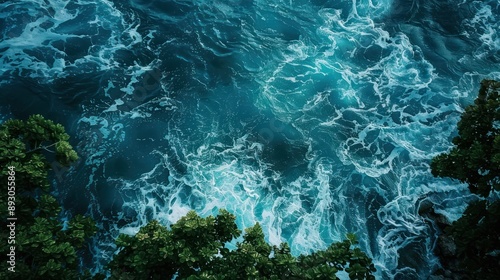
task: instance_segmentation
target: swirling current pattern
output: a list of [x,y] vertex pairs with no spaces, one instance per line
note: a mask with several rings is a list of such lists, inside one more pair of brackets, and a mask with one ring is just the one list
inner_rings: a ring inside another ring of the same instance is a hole
[[92,213],[102,229],[94,244],[92,259],[105,264],[113,252],[113,239],[119,233],[134,233],[151,218],[171,224],[192,208],[202,215],[215,214],[220,207],[237,214],[240,229],[260,222],[270,243],[289,242],[294,255],[320,249],[352,232],[360,238],[362,247],[373,259],[380,279],[425,279],[438,264],[433,252],[436,230],[418,214],[418,204],[423,200],[433,201],[440,212],[455,220],[471,196],[463,185],[432,177],[429,170],[430,159],[449,148],[460,113],[474,98],[481,78],[500,79],[500,3],[495,0],[478,1],[360,0],[269,0],[186,1],[148,0],[21,0],[0,3],[1,119],[41,112],[66,125],[82,159],[70,170],[57,170],[54,180],[68,210]]

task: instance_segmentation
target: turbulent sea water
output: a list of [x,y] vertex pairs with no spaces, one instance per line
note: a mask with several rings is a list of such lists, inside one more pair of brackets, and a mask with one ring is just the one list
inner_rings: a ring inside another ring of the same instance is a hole
[[473,1],[367,0],[334,1],[318,0],[229,0],[225,1],[107,0],[3,0],[0,5],[0,112],[2,120],[39,113],[65,125],[81,158],[70,171],[57,167],[53,182],[67,210],[91,214],[102,228],[86,261],[106,264],[113,252],[113,238],[120,233],[133,234],[150,219],[157,219],[168,226],[193,208],[204,217],[224,208],[237,215],[240,229],[260,222],[269,243],[289,242],[295,255],[321,249],[353,232],[360,238],[360,245],[375,262],[378,279],[425,279],[439,264],[432,250],[436,241],[436,228],[417,214],[419,204],[426,200],[435,203],[436,210],[453,220],[459,217],[472,197],[465,186],[449,180],[432,178],[429,167],[430,158],[449,149],[461,111],[474,100],[482,78],[500,79],[500,3],[496,0]]

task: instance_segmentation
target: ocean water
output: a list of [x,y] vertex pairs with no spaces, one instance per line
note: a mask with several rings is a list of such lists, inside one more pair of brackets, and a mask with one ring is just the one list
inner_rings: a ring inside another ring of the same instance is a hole
[[65,125],[81,158],[70,170],[53,164],[56,171],[53,182],[66,210],[93,215],[101,229],[86,260],[98,272],[114,253],[113,239],[120,233],[132,234],[153,218],[168,226],[193,208],[204,217],[224,208],[237,215],[238,226],[244,229],[259,221],[270,243],[288,242],[294,255],[325,248],[350,232],[357,234],[362,248],[375,262],[378,279],[425,279],[439,264],[432,251],[437,233],[434,225],[417,214],[420,202],[427,200],[436,204],[436,211],[456,220],[473,197],[465,186],[451,180],[432,178],[429,166],[431,158],[449,149],[461,113],[474,100],[482,78],[500,79],[500,3],[496,0],[475,1],[363,0],[338,1],[316,0],[229,0],[225,1],[107,0],[21,0],[0,2],[0,120],[40,113]]

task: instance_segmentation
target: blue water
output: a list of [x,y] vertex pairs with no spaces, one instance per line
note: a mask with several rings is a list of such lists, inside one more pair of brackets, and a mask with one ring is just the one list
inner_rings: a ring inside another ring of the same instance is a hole
[[353,232],[359,237],[363,249],[374,259],[378,279],[425,279],[439,264],[432,250],[436,240],[436,229],[416,213],[421,200],[436,202],[436,211],[456,220],[472,197],[464,185],[431,177],[429,159],[449,149],[461,111],[475,99],[481,78],[500,79],[500,3],[496,0],[475,1],[359,0],[344,1],[244,0],[212,1],[106,0],[19,0],[0,3],[0,112],[2,120],[12,117],[22,118],[38,112],[65,125],[81,158],[70,171],[58,167],[53,182],[67,210],[91,214],[102,229],[94,241],[90,263],[106,263],[113,254],[113,238],[120,233],[133,234],[148,221],[155,218],[168,225],[193,208],[203,217],[224,208],[237,215],[240,229],[260,222],[270,243],[289,242],[295,255],[321,249]]

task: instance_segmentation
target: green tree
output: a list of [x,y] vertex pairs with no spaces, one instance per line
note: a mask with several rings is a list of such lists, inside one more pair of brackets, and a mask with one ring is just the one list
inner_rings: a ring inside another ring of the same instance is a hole
[[10,253],[15,246],[15,265],[14,272],[8,270],[11,265],[3,260],[0,266],[0,279],[78,279],[83,276],[79,271],[79,262],[78,253],[83,247],[87,238],[94,234],[96,230],[95,223],[89,218],[77,215],[65,223],[60,219],[61,208],[56,199],[50,193],[51,189],[48,177],[50,169],[49,162],[56,161],[62,165],[67,166],[78,158],[68,141],[70,136],[65,133],[64,127],[44,118],[40,115],[32,115],[27,121],[17,120],[8,120],[0,126],[0,181],[4,184],[8,184],[10,192],[5,191],[0,192],[1,216],[4,221],[8,218],[17,218],[9,223],[15,223],[15,243],[3,242],[9,238],[10,232],[2,230],[0,234],[2,242],[1,247],[2,254]]
[[221,210],[217,217],[209,216],[201,219],[193,210],[171,226],[170,230],[153,220],[141,229],[135,236],[120,235],[116,242],[119,250],[109,265],[111,279],[170,279],[175,275],[180,279],[336,279],[336,273],[345,269],[351,279],[374,279],[372,273],[376,271],[370,258],[358,248],[353,248],[357,243],[353,235],[349,235],[347,240],[333,244],[325,250],[316,252],[310,255],[302,255],[297,258],[291,255],[289,246],[285,242],[278,246],[271,246],[265,242],[262,229],[258,223],[252,227],[245,230],[242,242],[238,242],[235,250],[229,250],[224,244],[240,236],[241,232],[235,224],[235,216],[225,210]]
[[468,106],[462,116],[457,126],[458,130],[458,135],[452,141],[454,146],[449,152],[439,155],[432,160],[431,167],[433,176],[454,178],[463,183],[467,183],[471,192],[487,197],[492,190],[500,191],[500,180],[499,180],[500,168],[500,98],[499,94],[500,82],[489,80],[482,80],[481,87],[478,96],[473,105]]
[[458,136],[453,139],[454,146],[449,152],[439,155],[432,160],[431,167],[433,176],[453,178],[468,184],[470,191],[483,197],[468,206],[462,217],[445,229],[445,233],[453,239],[457,247],[457,256],[460,267],[464,268],[468,277],[475,279],[497,279],[500,274],[500,202],[497,197],[500,186],[500,82],[491,80],[484,80],[481,84],[479,94],[473,105],[467,107],[458,124]]

